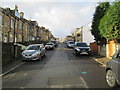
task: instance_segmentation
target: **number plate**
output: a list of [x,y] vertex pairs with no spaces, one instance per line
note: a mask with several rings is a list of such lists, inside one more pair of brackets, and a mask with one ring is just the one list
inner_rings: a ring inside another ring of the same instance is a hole
[[31,58],[31,56],[27,56],[24,58]]

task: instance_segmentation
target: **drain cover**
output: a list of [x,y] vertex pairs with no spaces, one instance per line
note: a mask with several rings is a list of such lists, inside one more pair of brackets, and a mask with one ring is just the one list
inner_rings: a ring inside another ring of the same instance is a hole
[[88,87],[82,77],[52,77],[54,78],[49,78],[48,81],[48,86],[51,88],[88,88]]

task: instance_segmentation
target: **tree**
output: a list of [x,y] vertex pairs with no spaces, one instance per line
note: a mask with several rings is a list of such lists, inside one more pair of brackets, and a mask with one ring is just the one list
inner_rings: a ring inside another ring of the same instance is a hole
[[96,41],[99,41],[104,38],[101,36],[98,26],[99,28],[99,24],[101,19],[105,14],[107,10],[109,7],[109,2],[101,2],[103,3],[99,3],[99,4],[96,8],[93,18],[92,24],[92,28],[91,31],[92,35],[94,35]]
[[111,5],[106,13],[100,21],[99,27],[98,28],[102,37],[106,38],[108,40],[113,40],[118,41],[116,40],[120,39],[120,1],[118,2],[111,3],[113,4]]

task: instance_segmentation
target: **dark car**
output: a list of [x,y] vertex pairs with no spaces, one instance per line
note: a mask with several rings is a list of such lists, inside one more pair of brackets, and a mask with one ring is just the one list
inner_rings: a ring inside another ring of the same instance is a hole
[[75,55],[86,54],[90,55],[91,51],[90,47],[87,45],[87,43],[76,42],[73,49],[73,52]]
[[64,44],[67,44],[67,41],[63,41]]
[[58,44],[56,40],[52,40],[51,43],[53,43],[55,46],[56,48]]
[[106,78],[107,84],[111,87],[115,87],[119,85],[120,85],[120,70],[119,72],[120,68],[120,48],[113,56],[111,60],[107,62],[106,67]]

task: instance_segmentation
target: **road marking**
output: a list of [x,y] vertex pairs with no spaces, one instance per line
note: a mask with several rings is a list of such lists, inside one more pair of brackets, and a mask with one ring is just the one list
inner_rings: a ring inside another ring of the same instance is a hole
[[24,61],[23,63],[22,63],[18,65],[13,68],[11,68],[11,69],[7,71],[2,74],[0,74],[0,78],[1,77],[13,70],[25,63]]
[[82,74],[87,74],[87,72],[82,72]]
[[88,87],[86,83],[82,77],[80,77],[80,78],[84,84],[84,85],[87,89]]

